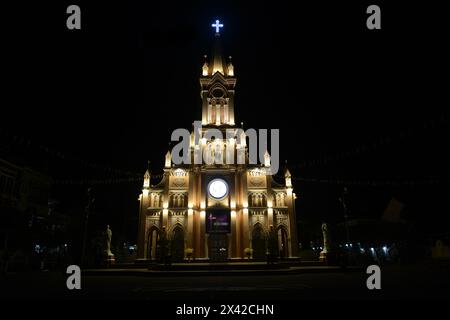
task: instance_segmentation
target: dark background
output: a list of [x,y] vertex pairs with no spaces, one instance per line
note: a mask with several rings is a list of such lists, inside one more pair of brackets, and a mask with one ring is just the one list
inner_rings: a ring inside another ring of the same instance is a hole
[[[348,187],[350,214],[353,218],[372,217],[379,218],[392,196],[407,205],[404,219],[415,222],[424,232],[437,233],[449,230],[448,145],[448,78],[449,70],[448,27],[444,9],[440,1],[413,3],[409,1],[382,2],[348,1],[310,2],[212,1],[198,2],[146,1],[138,2],[78,1],[67,2],[2,4],[1,30],[2,52],[2,79],[1,136],[4,155],[50,174],[57,181],[66,180],[82,182],[69,185],[56,184],[52,194],[66,211],[81,215],[86,199],[86,187],[91,185],[96,200],[92,216],[92,230],[101,229],[109,222],[114,230],[133,242],[137,229],[138,201],[142,182],[118,183],[117,179],[141,176],[150,160],[153,174],[160,174],[171,133],[176,128],[191,128],[191,123],[201,117],[199,78],[204,54],[209,54],[214,32],[210,25],[218,18],[226,25],[221,31],[225,54],[232,55],[237,79],[235,112],[238,123],[243,121],[246,128],[279,128],[281,136],[281,159],[288,159],[297,195],[297,213],[300,221],[318,223],[323,220],[335,223],[342,221],[342,209],[338,199],[344,185]],[[80,5],[82,13],[82,30],[66,29],[66,7],[71,4]],[[382,30],[366,29],[366,7],[371,4],[379,4],[382,14]],[[113,179],[111,183],[91,184],[91,179]],[[33,143],[18,143],[17,139]]]

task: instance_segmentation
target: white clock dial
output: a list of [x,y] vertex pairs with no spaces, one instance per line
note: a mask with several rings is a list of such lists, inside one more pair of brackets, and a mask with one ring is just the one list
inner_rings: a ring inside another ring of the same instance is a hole
[[209,194],[214,198],[219,200],[224,198],[228,193],[228,186],[226,182],[224,180],[220,179],[214,179],[209,183],[208,188]]

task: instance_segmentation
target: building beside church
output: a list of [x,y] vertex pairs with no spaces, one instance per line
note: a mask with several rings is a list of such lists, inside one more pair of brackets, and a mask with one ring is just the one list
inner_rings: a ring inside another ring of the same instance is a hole
[[[281,258],[292,258],[297,256],[298,247],[296,225],[295,200],[289,169],[284,169],[282,181],[278,181],[264,169],[270,166],[270,157],[267,151],[262,164],[251,164],[248,160],[248,146],[245,138],[201,139],[197,142],[192,131],[189,148],[192,159],[196,150],[217,161],[204,161],[200,164],[195,163],[175,165],[170,150],[166,153],[164,172],[160,181],[152,185],[150,168],[145,173],[142,193],[140,199],[137,260],[158,260],[163,250],[169,251],[173,261],[183,261],[186,257],[185,249],[192,248],[194,260],[229,261],[246,258],[246,248],[251,248],[253,260],[264,260],[271,244],[274,243],[276,255]],[[237,80],[231,58],[226,61],[222,54],[219,27],[223,26],[217,20],[212,53],[209,59],[205,56],[200,78],[200,92],[202,100],[202,110],[201,129],[202,133],[211,128],[222,131],[242,129],[235,124],[234,94]],[[231,163],[217,160],[229,154],[235,159],[243,154],[245,159]]]

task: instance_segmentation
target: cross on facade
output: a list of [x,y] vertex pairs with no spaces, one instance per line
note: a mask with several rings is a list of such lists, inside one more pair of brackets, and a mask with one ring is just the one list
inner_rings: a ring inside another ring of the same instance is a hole
[[219,20],[216,20],[215,24],[210,25],[216,29],[216,33],[219,33],[220,32],[220,28],[224,27],[223,26],[223,24],[220,24]]

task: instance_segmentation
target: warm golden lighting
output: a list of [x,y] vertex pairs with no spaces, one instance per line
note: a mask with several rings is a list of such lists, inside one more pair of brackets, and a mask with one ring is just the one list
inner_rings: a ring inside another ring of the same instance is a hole
[[205,62],[204,63],[202,67],[202,76],[208,76],[208,68],[207,55],[204,55]]
[[150,173],[148,168],[144,175],[144,180],[143,187],[145,188],[149,188],[150,186],[150,177],[151,179]]
[[[286,257],[298,257],[298,242],[295,221],[296,197],[287,164],[279,169],[278,146],[266,144],[278,136],[271,134],[268,138],[265,130],[248,129],[246,134],[244,123],[238,120],[239,110],[235,104],[235,87],[237,80],[232,57],[222,56],[218,29],[216,29],[213,52],[193,69],[200,86],[196,90],[200,94],[197,119],[189,128],[172,131],[172,137],[179,136],[179,142],[172,141],[159,156],[159,169],[149,163],[138,176],[136,193],[131,194],[131,199],[141,190],[136,206],[139,210],[139,215],[135,216],[137,231],[136,244],[138,248],[135,259],[142,261],[157,261],[160,255],[158,238],[165,236],[167,241],[174,239],[177,243],[171,252],[181,259],[210,263],[226,258],[230,261],[253,261],[251,251],[255,250],[255,258],[264,255],[271,245],[266,242],[264,234],[272,229],[276,248],[274,254]],[[150,118],[150,126],[159,121],[166,128],[172,127],[174,118],[185,117],[184,122],[195,120],[189,118],[192,113],[171,112],[170,116],[163,119]],[[144,136],[142,153],[152,155],[158,151],[153,142],[165,138],[157,133]],[[225,233],[226,237],[214,239],[213,232]],[[248,115],[258,118],[257,108]],[[279,112],[289,117],[289,113],[279,107]],[[185,101],[181,98],[174,103],[185,105]],[[286,224],[286,228],[277,233],[281,224]],[[298,165],[293,165],[293,173],[297,174]],[[278,173],[272,180],[275,168]],[[217,28],[223,26],[216,20]],[[268,82],[267,91],[272,88]],[[251,241],[257,238],[263,242]],[[272,167],[272,154],[275,158]]]
[[234,75],[234,67],[231,61],[232,57],[230,55],[229,58],[229,62],[227,66],[227,75],[231,77],[235,76]]
[[217,72],[221,72],[219,73],[223,74],[223,69],[219,64],[218,66],[214,66],[213,73],[214,74]]
[[287,187],[292,187],[291,177],[287,177],[285,178],[286,184]]
[[267,150],[264,155],[264,166],[266,167],[270,167],[271,161],[270,156]]
[[169,150],[166,154],[165,159],[165,166],[166,168],[170,168],[171,166],[171,154]]
[[243,146],[246,146],[246,135],[244,131],[242,129],[241,137],[241,141],[240,139],[241,144],[239,145]]

